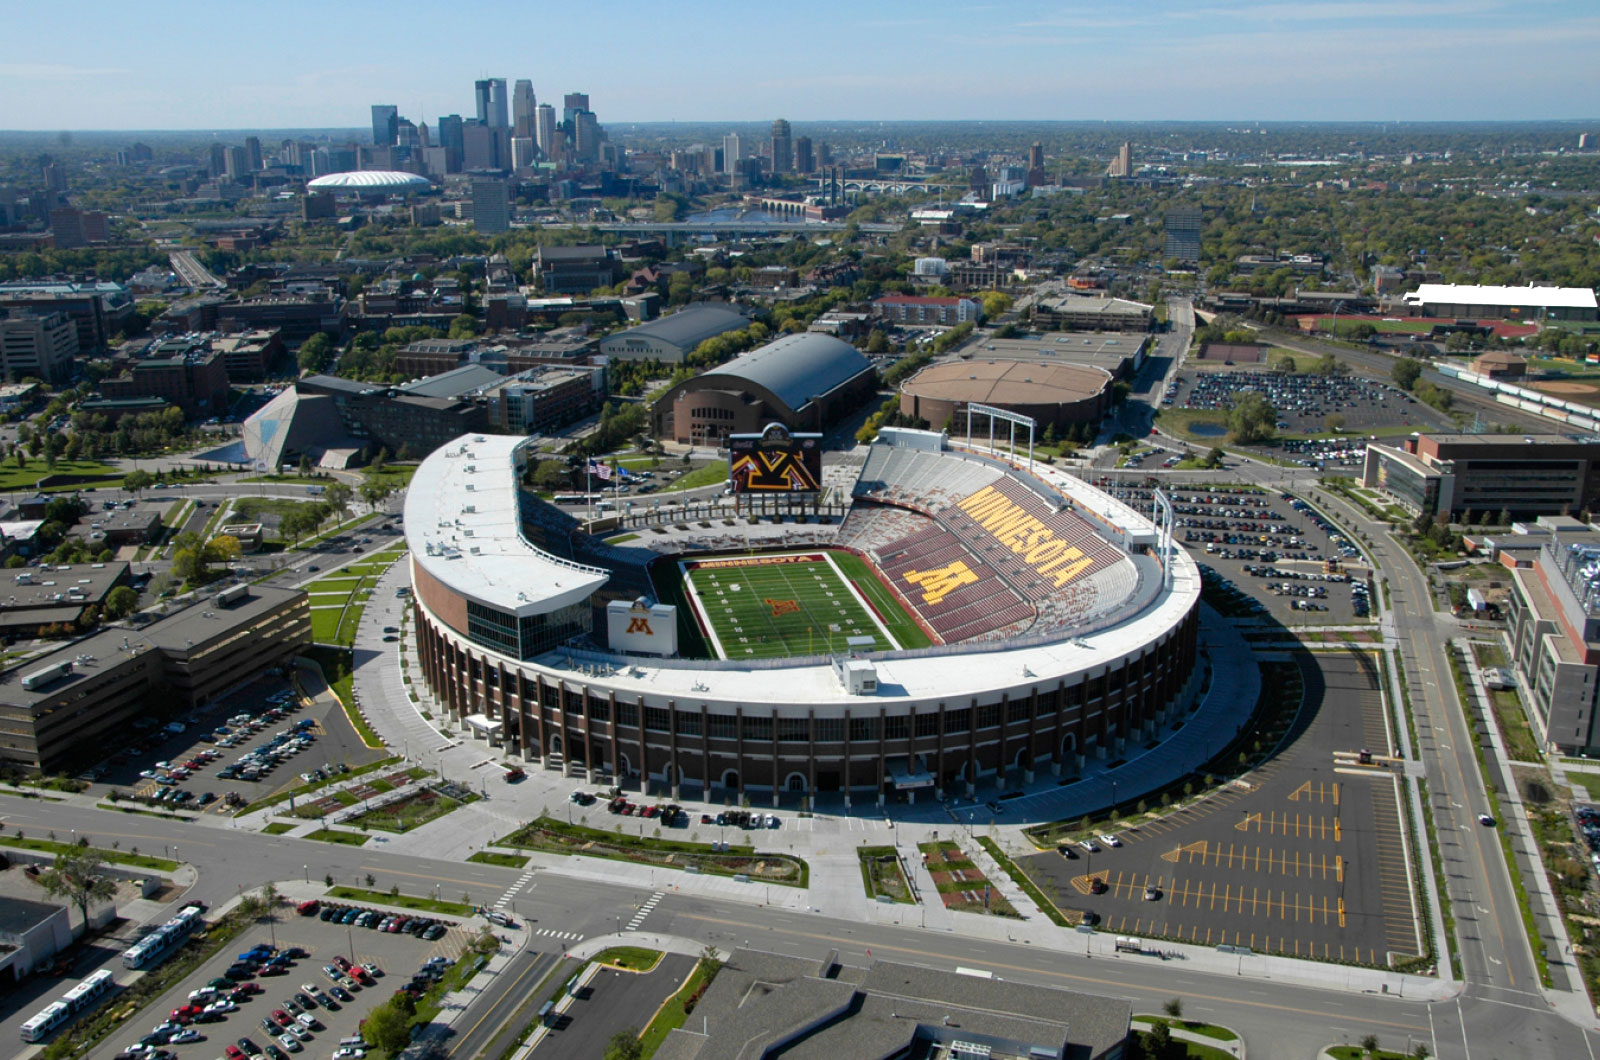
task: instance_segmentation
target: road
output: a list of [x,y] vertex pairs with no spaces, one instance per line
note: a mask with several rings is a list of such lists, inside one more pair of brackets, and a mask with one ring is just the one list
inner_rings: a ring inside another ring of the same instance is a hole
[[226,288],[226,283],[207,270],[194,256],[189,250],[174,251],[169,256],[170,263],[179,276],[183,283],[197,290],[205,288],[222,289]]

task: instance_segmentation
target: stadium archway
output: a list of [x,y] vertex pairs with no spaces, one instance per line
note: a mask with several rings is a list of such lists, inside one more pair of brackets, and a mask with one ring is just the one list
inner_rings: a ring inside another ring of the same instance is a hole
[[722,787],[729,790],[740,790],[740,779],[738,771],[733,769],[728,769],[723,772],[722,777]]
[[791,772],[785,780],[786,791],[793,794],[806,794],[809,788],[809,783],[807,778],[802,772]]

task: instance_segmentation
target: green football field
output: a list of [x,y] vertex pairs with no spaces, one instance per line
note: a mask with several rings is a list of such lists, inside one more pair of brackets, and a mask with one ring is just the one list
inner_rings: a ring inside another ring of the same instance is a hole
[[[929,640],[868,571],[842,571],[836,562],[861,562],[849,555],[821,551],[680,562],[686,587],[704,626],[709,627],[722,657],[751,659],[811,655],[845,650],[849,636],[871,636],[874,650],[925,646]],[[850,588],[853,581],[878,611],[878,618]]]

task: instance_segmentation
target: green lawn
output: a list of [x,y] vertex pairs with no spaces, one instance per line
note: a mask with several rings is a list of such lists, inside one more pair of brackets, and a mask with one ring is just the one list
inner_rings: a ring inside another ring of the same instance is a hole
[[[717,484],[728,478],[728,467],[726,463],[716,462],[689,471],[678,478],[661,484],[658,493],[665,493]],[[663,483],[662,474],[658,472],[656,482]]]
[[1567,778],[1575,787],[1580,788],[1585,792],[1590,800],[1600,801],[1600,774],[1578,772],[1570,769],[1566,774]]
[[[178,862],[169,859],[139,854],[135,846],[127,851],[95,847],[95,851],[103,862],[125,864],[159,871],[174,872],[180,867]],[[72,851],[72,843],[19,836],[0,836],[0,846],[50,853],[58,855]],[[93,842],[93,836],[85,836]]]
[[489,864],[503,867],[520,869],[525,866],[529,858],[528,856],[502,853],[491,851],[478,851],[469,856],[466,860],[473,863]]
[[365,844],[369,837],[362,834],[324,828],[310,833],[305,838],[342,845],[360,846]]
[[660,951],[631,946],[620,946],[607,949],[592,959],[596,962],[631,971],[648,972],[658,964],[663,955]]
[[[701,613],[720,641],[724,658],[772,658],[816,654],[844,650],[847,636],[871,636],[874,651],[904,646],[891,641],[878,627],[868,609],[852,594],[846,576],[820,556],[840,554],[819,552],[691,561],[686,564],[686,580],[698,596]],[[880,585],[876,606],[894,620],[903,628],[915,624]]]
[[380,904],[450,916],[467,917],[473,915],[473,908],[468,904],[388,892],[343,886],[335,886],[326,893],[327,898],[339,900]]
[[264,833],[270,835],[279,835],[284,834],[292,830],[297,825],[287,822],[274,821],[266,825],[263,829]]
[[698,1000],[704,989],[715,976],[722,966],[720,961],[711,961],[701,958],[681,988],[660,1007],[654,1017],[641,1034],[642,1056],[652,1057],[664,1040],[671,1032],[683,1026],[689,1015],[690,1005],[685,1004]]
[[94,461],[73,461],[57,459],[54,469],[47,467],[43,458],[28,459],[24,467],[17,467],[14,460],[6,460],[0,467],[0,491],[9,492],[34,488],[41,479],[55,475],[92,476],[113,480],[119,484],[125,472],[110,465]]
[[902,648],[911,649],[929,646],[933,642],[884,584],[880,576],[861,558],[851,553],[839,551],[830,553],[835,563],[847,578],[875,609],[879,617]]
[[[447,814],[465,803],[430,790],[426,790],[372,810],[351,819],[348,823],[388,832],[403,833]],[[475,795],[465,801],[476,801]]]

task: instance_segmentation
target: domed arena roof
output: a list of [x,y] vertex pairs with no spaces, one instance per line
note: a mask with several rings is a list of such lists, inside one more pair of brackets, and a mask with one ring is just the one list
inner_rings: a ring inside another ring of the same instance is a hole
[[415,174],[399,171],[374,170],[370,171],[352,171],[325,175],[311,180],[307,186],[309,190],[382,191],[404,191],[419,190],[431,187],[431,182],[426,178]]

